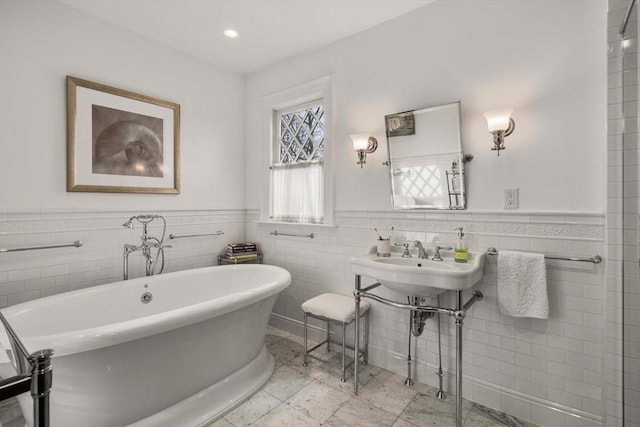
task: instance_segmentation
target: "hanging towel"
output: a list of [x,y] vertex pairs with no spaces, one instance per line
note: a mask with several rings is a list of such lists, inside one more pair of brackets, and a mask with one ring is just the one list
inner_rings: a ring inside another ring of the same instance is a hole
[[548,305],[546,273],[544,255],[510,251],[500,251],[498,257],[498,277],[497,282],[498,304],[501,312],[514,317],[530,317],[547,319],[549,312]]

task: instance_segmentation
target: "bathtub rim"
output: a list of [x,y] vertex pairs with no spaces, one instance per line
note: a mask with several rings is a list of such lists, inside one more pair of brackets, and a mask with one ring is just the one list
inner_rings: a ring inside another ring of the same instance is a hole
[[147,316],[89,328],[43,335],[28,336],[20,331],[19,322],[12,323],[12,317],[22,315],[25,309],[31,311],[35,305],[45,309],[48,302],[64,298],[71,298],[90,293],[100,293],[109,287],[120,285],[135,286],[154,277],[142,277],[124,281],[118,281],[44,297],[0,309],[29,351],[36,351],[42,348],[54,348],[54,358],[89,351],[122,343],[184,327],[204,320],[231,312],[277,294],[291,284],[291,274],[282,267],[260,264],[245,264],[241,265],[213,266],[172,272],[157,276],[165,280],[175,278],[178,282],[180,277],[197,273],[207,273],[216,271],[241,269],[250,270],[270,270],[278,273],[273,280],[264,282],[248,291],[233,292],[221,297]]

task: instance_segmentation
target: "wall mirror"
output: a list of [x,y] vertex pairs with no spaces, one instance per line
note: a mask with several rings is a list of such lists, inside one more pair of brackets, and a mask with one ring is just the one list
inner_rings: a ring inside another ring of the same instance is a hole
[[387,142],[389,159],[387,163],[390,172],[392,199],[393,209],[466,209],[464,170],[464,161],[468,160],[470,155],[464,156],[462,149],[460,123],[460,101],[447,104],[393,114],[385,116]]

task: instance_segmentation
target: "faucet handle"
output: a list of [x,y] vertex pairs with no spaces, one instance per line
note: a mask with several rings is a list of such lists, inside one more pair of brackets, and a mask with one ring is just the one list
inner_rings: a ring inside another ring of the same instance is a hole
[[406,258],[411,258],[412,256],[409,250],[409,243],[404,243],[403,246],[404,246],[404,250],[401,256],[401,257]]
[[444,249],[445,250],[450,250],[454,249],[450,246],[446,246],[436,245],[434,255],[432,259],[434,261],[443,261],[443,260],[440,254],[440,250]]

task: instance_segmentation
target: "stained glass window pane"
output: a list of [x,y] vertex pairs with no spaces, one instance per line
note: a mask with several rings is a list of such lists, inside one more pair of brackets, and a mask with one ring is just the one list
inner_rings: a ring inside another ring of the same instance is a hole
[[322,104],[316,104],[289,113],[280,115],[279,136],[279,146],[277,151],[279,154],[279,162],[284,163],[293,163],[312,160],[322,160],[324,157],[324,140],[325,134],[324,109]]

